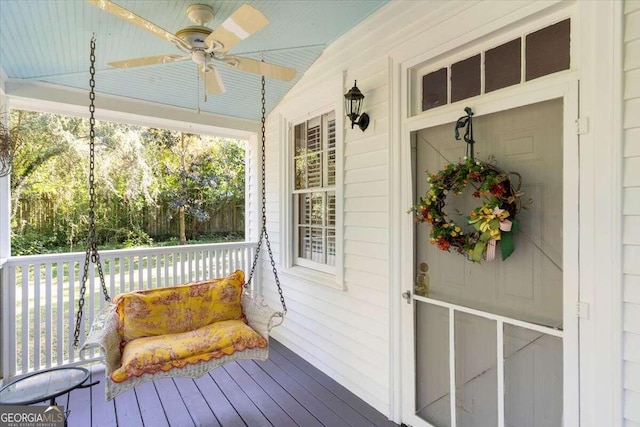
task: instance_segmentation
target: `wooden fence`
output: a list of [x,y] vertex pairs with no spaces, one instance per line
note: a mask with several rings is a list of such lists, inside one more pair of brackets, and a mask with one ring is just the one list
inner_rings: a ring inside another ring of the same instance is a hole
[[[106,242],[117,243],[125,238],[122,234],[129,230],[136,228],[143,231],[152,238],[178,237],[179,230],[178,213],[166,203],[155,206],[146,205],[139,211],[135,211],[119,200],[112,199],[100,206],[96,214],[96,221],[99,226],[99,237]],[[71,241],[75,235],[80,234],[87,228],[87,210],[80,208],[71,213],[65,211],[58,200],[47,197],[27,197],[21,197],[14,208],[13,220],[23,234],[32,233],[48,236],[58,233],[64,234],[64,237],[60,236],[62,241]],[[204,221],[197,221],[194,217],[186,215],[186,227],[188,238],[195,238],[204,234],[219,233],[244,233],[244,205],[228,205],[219,210],[205,209],[211,217]]]

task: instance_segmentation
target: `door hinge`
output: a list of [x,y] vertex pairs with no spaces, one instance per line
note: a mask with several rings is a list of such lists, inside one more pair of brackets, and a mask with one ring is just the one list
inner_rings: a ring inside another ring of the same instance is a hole
[[588,134],[589,132],[589,118],[587,117],[582,117],[577,119],[576,118],[575,124],[576,134],[579,135]]
[[590,312],[590,306],[588,303],[584,302],[578,302],[576,305],[576,314],[578,318],[585,319],[589,319]]

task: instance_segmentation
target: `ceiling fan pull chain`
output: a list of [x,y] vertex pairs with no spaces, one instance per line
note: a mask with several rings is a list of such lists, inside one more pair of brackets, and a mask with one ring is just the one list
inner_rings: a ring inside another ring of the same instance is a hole
[[[197,102],[197,108],[196,110],[197,114],[200,114],[200,100],[199,96],[200,88],[200,76],[198,68],[196,66],[196,72],[197,76],[196,81],[196,86],[197,96],[196,94]],[[206,86],[206,81],[205,84]],[[206,87],[205,90],[206,92]]]
[[202,66],[202,70],[205,77],[203,80],[204,84],[204,102],[206,103],[208,100],[207,95],[208,91],[207,82],[208,79],[206,77],[206,67],[204,63]]

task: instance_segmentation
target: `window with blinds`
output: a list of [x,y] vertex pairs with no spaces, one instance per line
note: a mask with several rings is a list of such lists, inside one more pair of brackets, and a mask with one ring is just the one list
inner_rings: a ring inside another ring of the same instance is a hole
[[316,265],[334,266],[336,255],[336,198],[335,194],[336,174],[336,140],[335,113],[331,112],[299,124],[294,127],[294,154],[295,182],[293,188],[295,251],[296,264],[312,268]]

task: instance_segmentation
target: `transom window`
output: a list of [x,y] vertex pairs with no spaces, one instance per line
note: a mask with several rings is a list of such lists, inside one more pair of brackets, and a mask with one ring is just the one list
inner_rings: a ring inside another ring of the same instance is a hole
[[557,72],[570,69],[571,55],[570,43],[571,23],[569,18],[559,22],[451,64],[422,76],[422,112],[427,110],[525,82]]
[[293,200],[295,237],[294,250],[295,264],[331,273],[336,260],[336,139],[335,112],[330,112],[294,126],[294,170]]

